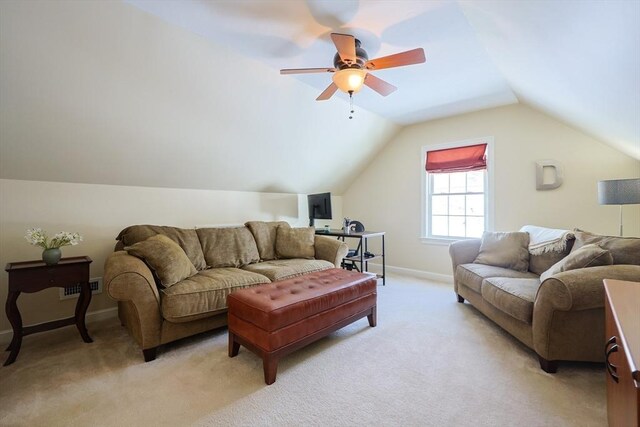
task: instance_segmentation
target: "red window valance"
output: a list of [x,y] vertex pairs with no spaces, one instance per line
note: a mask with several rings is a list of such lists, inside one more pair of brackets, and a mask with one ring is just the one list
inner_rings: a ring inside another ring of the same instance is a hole
[[428,151],[426,155],[426,171],[430,173],[441,173],[464,172],[487,169],[486,156],[486,151],[487,143],[469,146],[459,147],[432,151]]

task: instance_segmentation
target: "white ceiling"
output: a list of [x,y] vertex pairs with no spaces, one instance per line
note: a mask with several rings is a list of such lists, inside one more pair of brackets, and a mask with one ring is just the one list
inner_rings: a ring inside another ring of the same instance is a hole
[[[301,193],[332,191],[340,195],[371,160],[401,129],[399,125],[500,105],[524,101],[640,159],[640,2],[502,1],[498,2],[404,1],[170,1],[0,1],[0,178],[178,188]],[[281,76],[279,68],[330,66],[335,49],[328,35],[333,31],[349,32],[359,37],[372,58],[423,46],[428,62],[375,73],[400,89],[384,99],[366,88],[356,96],[355,120],[349,120],[346,96],[341,93],[322,103],[314,99],[330,82],[330,75]]]
[[125,3],[109,1],[0,1],[0,178],[116,185],[265,192],[304,193],[331,191],[339,195],[400,128],[375,113],[360,109],[353,120],[348,119],[348,104],[305,103],[316,96],[316,90],[294,79],[283,79],[277,71],[220,43],[213,43]]
[[[405,124],[523,101],[593,135],[626,153],[640,159],[640,1],[369,1],[266,0],[254,1],[152,0],[125,0],[130,4],[172,23],[262,62],[275,69],[331,66],[335,48],[328,37],[331,32],[349,33],[357,37],[372,58],[420,47],[426,51],[427,63],[375,72],[377,76],[399,87],[398,91],[385,98],[366,88],[355,96],[356,105],[401,124]],[[330,74],[281,76],[281,79],[298,79],[315,88],[318,95],[330,82]],[[328,102],[345,106],[336,96]],[[301,102],[316,103],[313,96]]]

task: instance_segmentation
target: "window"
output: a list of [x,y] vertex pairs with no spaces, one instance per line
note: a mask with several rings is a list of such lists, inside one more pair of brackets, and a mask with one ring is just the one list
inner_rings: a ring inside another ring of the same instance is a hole
[[484,190],[485,172],[481,171],[429,174],[429,199],[428,203],[430,224],[429,223],[430,237],[480,237],[485,228],[484,223]]
[[424,168],[423,195],[423,237],[428,241],[449,241],[454,239],[480,237],[484,230],[490,229],[492,208],[491,200],[492,150],[493,142],[491,138],[484,138],[479,140],[467,141],[457,143],[423,147],[421,160],[427,164]]

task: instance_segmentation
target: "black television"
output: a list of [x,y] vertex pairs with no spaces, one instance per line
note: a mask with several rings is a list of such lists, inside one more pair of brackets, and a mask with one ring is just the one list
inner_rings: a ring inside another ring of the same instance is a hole
[[312,194],[308,195],[309,226],[314,226],[314,219],[332,219],[331,197],[331,193],[327,192],[327,193]]

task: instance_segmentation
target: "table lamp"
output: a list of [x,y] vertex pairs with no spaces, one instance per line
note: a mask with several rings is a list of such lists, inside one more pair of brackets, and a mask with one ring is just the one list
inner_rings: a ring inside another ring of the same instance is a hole
[[640,204],[640,178],[635,179],[628,179],[606,180],[598,182],[598,200],[600,205],[620,205],[620,236],[623,236],[622,210],[624,204]]

